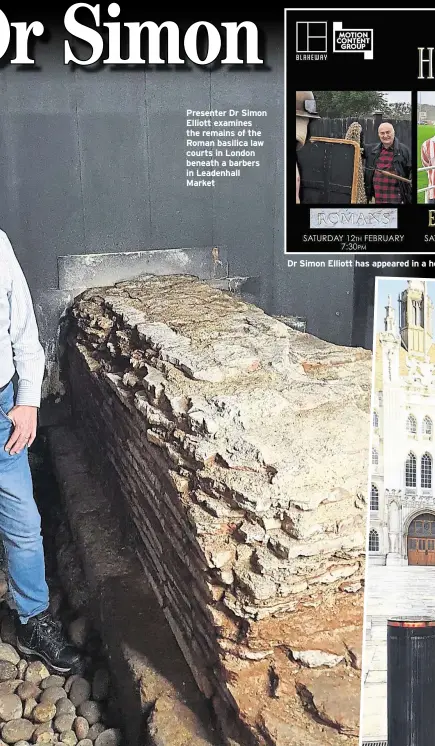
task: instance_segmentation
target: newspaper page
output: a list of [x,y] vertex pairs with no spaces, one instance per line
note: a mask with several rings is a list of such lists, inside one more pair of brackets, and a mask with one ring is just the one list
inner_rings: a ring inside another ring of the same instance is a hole
[[[0,9],[0,428],[0,738],[5,744],[54,743],[84,746],[375,746],[430,746],[397,718],[399,712],[421,713],[432,692],[430,679],[410,680],[411,649],[420,639],[406,614],[425,615],[424,638],[431,643],[432,422],[432,251],[435,223],[434,144],[435,108],[430,31],[418,11],[294,10],[165,11],[139,3],[3,4]],[[395,661],[396,680],[406,683],[389,693],[386,656],[394,635],[406,649],[407,671]],[[294,79],[296,90],[296,188],[290,182],[290,138]],[[406,48],[395,49],[399,25],[407,30]],[[432,735],[430,706],[423,722]]]

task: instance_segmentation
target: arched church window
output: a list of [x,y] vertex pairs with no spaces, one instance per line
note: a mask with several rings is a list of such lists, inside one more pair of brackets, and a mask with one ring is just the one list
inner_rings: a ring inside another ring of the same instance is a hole
[[406,487],[416,487],[416,457],[412,452],[408,454],[405,466],[405,480]]
[[379,551],[379,536],[376,530],[375,529],[371,529],[369,533],[369,551]]
[[370,509],[373,510],[379,510],[379,492],[377,486],[373,484],[371,485],[370,504]]
[[373,448],[372,449],[372,464],[374,465],[378,465],[379,463],[379,455],[377,449]]
[[422,457],[421,462],[421,487],[423,488],[430,489],[432,480],[432,458],[429,453],[425,453]]
[[432,421],[430,417],[426,416],[425,416],[422,423],[422,430],[424,435],[432,435]]
[[378,415],[376,411],[374,411],[373,414],[373,426],[374,428],[378,428],[379,426],[379,420]]
[[416,419],[413,415],[409,415],[408,419],[407,420],[406,427],[407,431],[411,434],[416,434],[417,432],[417,423]]

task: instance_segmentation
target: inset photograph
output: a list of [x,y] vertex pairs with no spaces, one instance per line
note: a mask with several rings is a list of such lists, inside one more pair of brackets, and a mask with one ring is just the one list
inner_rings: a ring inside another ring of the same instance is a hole
[[[369,497],[370,508],[365,589],[365,610],[361,731],[363,744],[422,744],[432,742],[420,739],[406,730],[418,721],[419,717],[402,723],[403,707],[396,704],[403,699],[403,692],[411,687],[409,707],[419,709],[421,705],[419,690],[422,670],[411,665],[409,656],[394,647],[400,643],[398,628],[419,630],[426,626],[426,620],[435,620],[435,515],[433,464],[435,455],[435,345],[433,321],[435,300],[435,280],[376,278],[374,346],[375,363],[372,402],[371,465]],[[398,722],[402,722],[399,731],[410,735],[409,739],[397,738]]]
[[336,204],[365,204],[388,205],[410,204],[412,200],[412,107],[410,91],[296,91],[296,203],[321,205]]
[[435,91],[424,91],[417,94],[417,203],[435,203]]

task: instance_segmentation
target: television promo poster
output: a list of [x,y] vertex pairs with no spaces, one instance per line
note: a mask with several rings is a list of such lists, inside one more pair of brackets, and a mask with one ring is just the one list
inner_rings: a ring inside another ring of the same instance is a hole
[[[435,246],[435,61],[432,32],[424,11],[407,9],[394,11],[394,28],[407,28],[406,43],[397,48],[387,43],[385,31],[393,21],[390,9],[370,10],[286,9],[286,166],[286,252],[332,253],[344,256],[364,256],[369,254],[428,255],[428,265]],[[290,102],[295,93],[291,90],[295,77],[297,84],[296,101],[296,189],[290,159],[290,133],[294,123]]]

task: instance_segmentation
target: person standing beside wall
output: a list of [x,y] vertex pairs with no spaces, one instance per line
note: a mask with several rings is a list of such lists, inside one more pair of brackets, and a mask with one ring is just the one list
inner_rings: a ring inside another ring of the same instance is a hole
[[[5,548],[9,581],[9,592],[17,619],[17,648],[22,654],[40,657],[56,672],[64,674],[74,672],[81,662],[80,654],[68,641],[59,622],[49,613],[49,593],[45,576],[45,564],[39,512],[33,494],[33,487],[27,451],[36,437],[37,421],[46,356],[41,345],[30,292],[24,275],[6,234],[0,230],[0,535]],[[16,392],[14,384],[15,377],[17,381]]]

